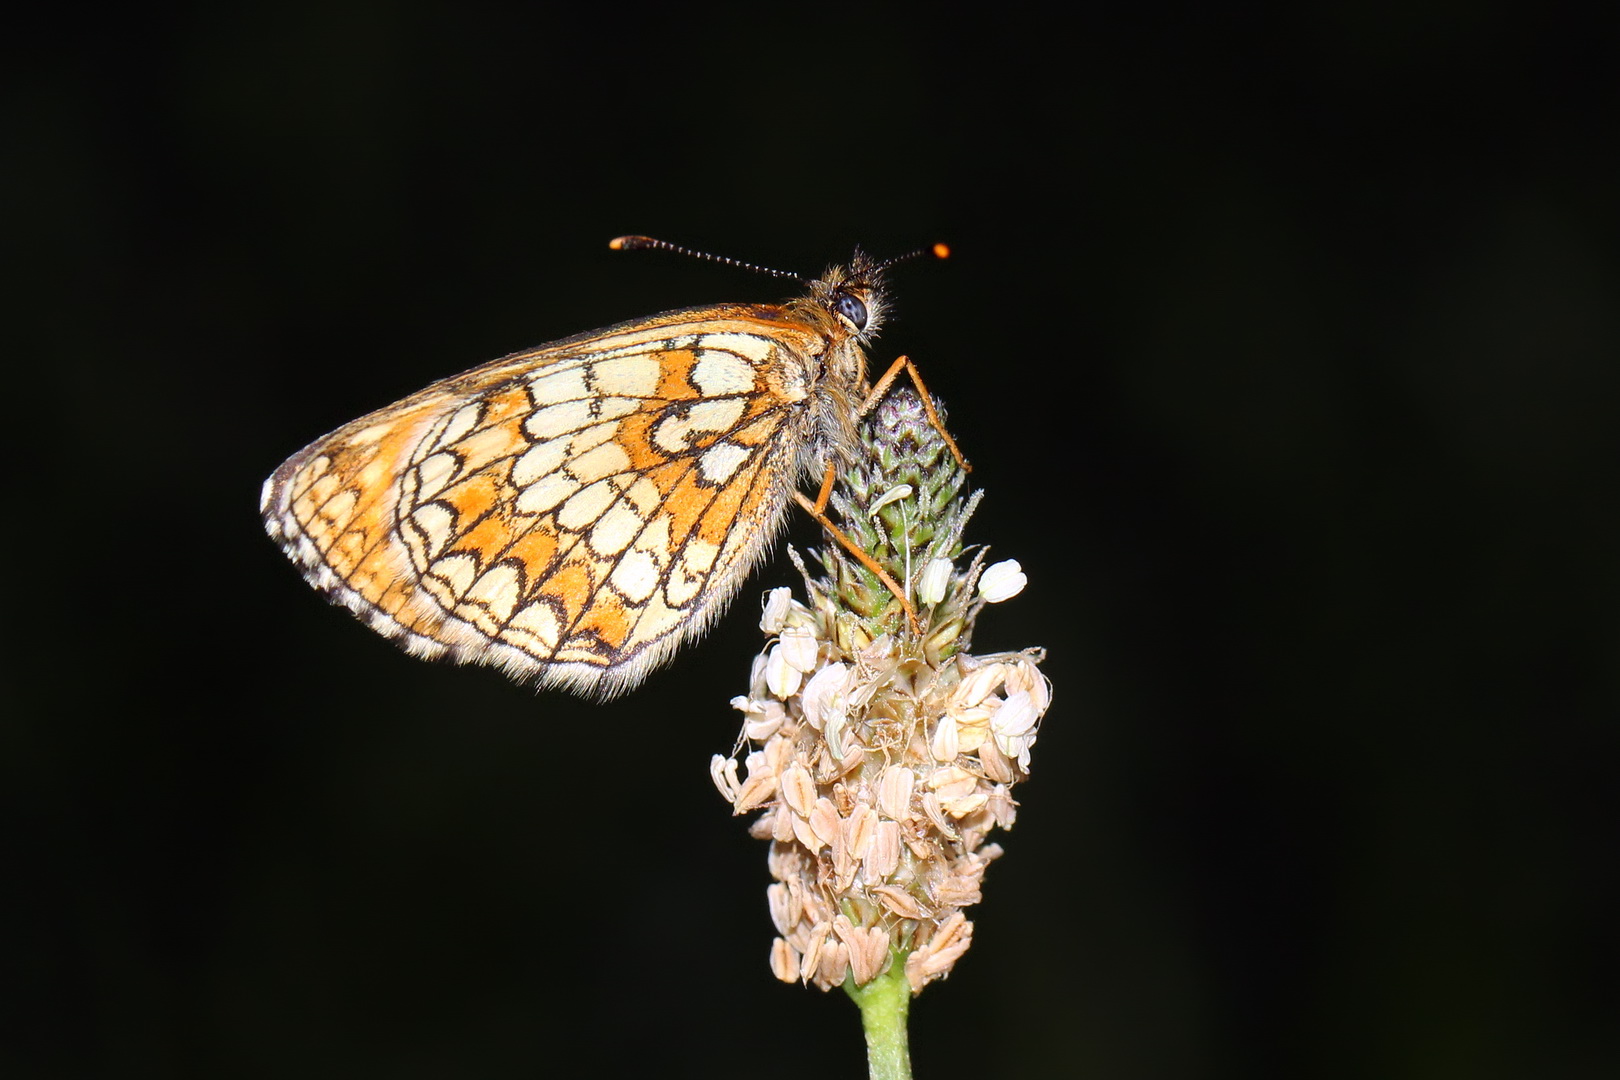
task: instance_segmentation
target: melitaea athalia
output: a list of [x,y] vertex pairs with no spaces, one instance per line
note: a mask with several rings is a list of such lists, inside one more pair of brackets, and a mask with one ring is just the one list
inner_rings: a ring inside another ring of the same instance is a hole
[[[416,656],[495,665],[514,677],[604,698],[629,689],[715,620],[772,543],[801,482],[852,453],[857,419],[870,402],[865,347],[880,326],[884,308],[883,265],[857,252],[849,267],[832,267],[800,297],[780,304],[726,304],[665,312],[518,352],[444,380],[337,429],[292,456],[265,482],[260,504],[267,529],[313,586]],[[629,236],[614,247],[674,246]]]

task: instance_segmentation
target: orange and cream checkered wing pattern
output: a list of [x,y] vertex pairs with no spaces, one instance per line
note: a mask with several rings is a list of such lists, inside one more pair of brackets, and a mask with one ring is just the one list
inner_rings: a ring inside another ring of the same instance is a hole
[[265,482],[261,505],[267,529],[313,585],[416,655],[496,665],[516,677],[606,697],[635,685],[686,640],[706,629],[769,547],[800,478],[848,445],[867,380],[861,343],[872,328],[862,316],[880,300],[875,281],[833,270],[802,299],[783,305],[736,305],[671,312],[509,356],[449,379],[344,426],[291,457]]

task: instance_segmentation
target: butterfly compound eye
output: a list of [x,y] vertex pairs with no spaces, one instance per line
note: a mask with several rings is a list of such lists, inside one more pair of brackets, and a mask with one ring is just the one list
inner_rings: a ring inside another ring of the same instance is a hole
[[859,298],[847,293],[840,293],[836,302],[836,310],[838,314],[850,322],[857,331],[865,329],[869,316],[867,307]]

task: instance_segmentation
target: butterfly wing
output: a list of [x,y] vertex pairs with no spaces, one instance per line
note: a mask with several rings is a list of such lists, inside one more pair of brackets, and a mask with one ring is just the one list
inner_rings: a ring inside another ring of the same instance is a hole
[[821,333],[778,307],[740,305],[668,313],[506,357],[442,382],[341,428],[292,457],[266,482],[262,504],[267,529],[314,585],[415,655],[497,665],[513,676],[603,697],[627,690],[713,621],[776,536],[811,439],[816,360],[828,345]]

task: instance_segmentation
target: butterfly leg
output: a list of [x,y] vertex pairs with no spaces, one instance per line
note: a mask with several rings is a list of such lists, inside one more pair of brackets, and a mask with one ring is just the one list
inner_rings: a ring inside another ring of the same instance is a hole
[[814,504],[800,492],[795,491],[794,496],[803,509],[813,517],[829,535],[854,556],[864,566],[871,571],[902,605],[914,632],[921,633],[920,621],[904,590],[879,563],[859,547],[826,516],[825,509],[829,499],[835,473],[833,464],[829,462],[818,498]]
[[930,423],[943,439],[959,466],[966,472],[970,472],[971,468],[936,413],[932,399],[914,363],[906,356],[899,356],[875,384],[858,410],[858,415],[864,417],[882,398],[903,369],[919,393]]
[[836,467],[834,462],[829,460],[826,465],[822,482],[816,499],[810,512],[813,516],[821,517],[830,501],[830,496],[836,480]]

